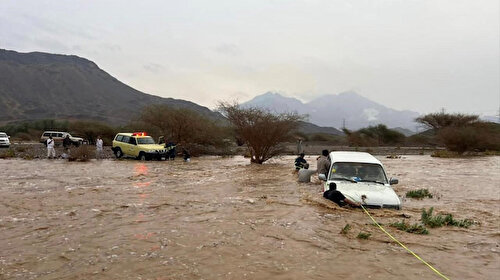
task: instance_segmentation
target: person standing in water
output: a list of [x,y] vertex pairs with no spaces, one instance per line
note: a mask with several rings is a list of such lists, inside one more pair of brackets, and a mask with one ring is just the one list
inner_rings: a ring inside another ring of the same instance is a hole
[[97,136],[96,145],[96,159],[100,159],[102,158],[103,146],[103,139],[102,141],[101,136]]
[[55,148],[54,149],[55,144],[53,139],[50,135],[46,142],[47,146],[47,156],[49,159],[54,158],[56,157]]
[[318,157],[317,162],[317,167],[318,177],[320,174],[324,174],[326,176],[327,176],[329,171],[330,165],[331,164],[329,158],[328,159],[329,153],[326,149],[322,151],[322,155]]
[[301,170],[299,169],[304,168],[307,163],[307,162],[304,158],[305,154],[303,153],[301,153],[295,160],[295,165],[296,171]]

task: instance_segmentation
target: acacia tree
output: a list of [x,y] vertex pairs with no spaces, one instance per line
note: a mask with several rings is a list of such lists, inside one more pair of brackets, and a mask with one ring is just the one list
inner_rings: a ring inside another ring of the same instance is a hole
[[481,121],[477,115],[457,114],[449,114],[442,112],[425,115],[416,119],[416,121],[423,124],[429,128],[434,129],[439,140],[445,145],[448,150],[463,153],[467,151],[475,151],[496,150],[500,150],[500,126],[496,124]]
[[471,124],[479,121],[479,116],[475,115],[459,114],[450,114],[443,112],[437,113],[432,113],[416,118],[415,121],[420,123],[424,125],[429,128],[437,130],[447,127],[464,127]]
[[237,103],[229,104],[231,103],[219,102],[219,110],[229,121],[233,126],[237,137],[243,141],[247,145],[251,158],[251,162],[261,164],[271,158],[283,152],[284,148],[282,143],[289,139],[291,132],[298,127],[299,123],[304,117],[295,113],[290,113],[272,114],[271,112],[257,108],[242,108]]

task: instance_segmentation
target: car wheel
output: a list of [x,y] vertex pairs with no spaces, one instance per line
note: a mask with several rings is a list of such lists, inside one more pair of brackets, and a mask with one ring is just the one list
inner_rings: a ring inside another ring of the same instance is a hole
[[124,155],[123,154],[120,148],[118,148],[115,150],[115,154],[116,158],[120,158]]
[[140,153],[138,158],[140,159],[138,160],[145,161],[146,160],[146,156],[145,153],[142,152]]

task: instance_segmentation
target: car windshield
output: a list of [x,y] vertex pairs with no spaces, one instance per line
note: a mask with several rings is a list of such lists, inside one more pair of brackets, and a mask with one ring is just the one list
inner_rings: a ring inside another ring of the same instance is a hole
[[6,137],[8,136],[4,133],[0,133],[0,137]]
[[152,137],[148,136],[147,137],[143,137],[137,138],[138,144],[155,144],[155,143]]
[[387,179],[384,171],[381,165],[377,164],[361,163],[341,162],[337,162],[332,165],[332,168],[329,176],[329,180],[346,180],[356,182],[374,182],[378,183],[387,184]]

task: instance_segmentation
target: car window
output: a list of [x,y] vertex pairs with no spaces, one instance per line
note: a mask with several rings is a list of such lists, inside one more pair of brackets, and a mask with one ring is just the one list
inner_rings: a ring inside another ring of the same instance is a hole
[[341,179],[348,179],[358,181],[372,181],[381,182],[385,184],[387,183],[387,179],[384,171],[382,167],[378,164],[359,163],[343,162],[335,162],[332,166],[329,177],[330,180]]
[[116,135],[118,136],[114,139],[117,141],[122,141],[123,137],[122,135]]
[[123,136],[122,140],[121,141],[125,143],[129,143],[130,139],[130,137],[128,136]]
[[50,136],[50,133],[45,132],[44,134],[43,132],[43,136],[47,137]]
[[0,137],[6,137],[8,136],[4,133],[0,133]]
[[152,137],[148,136],[146,137],[137,138],[138,145],[139,144],[155,144],[155,143]]
[[134,137],[130,137],[129,143],[135,145],[137,144],[136,139]]
[[61,133],[57,133],[57,137],[62,137],[64,135]]

